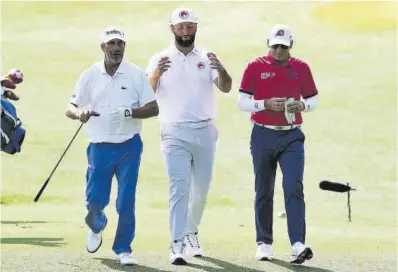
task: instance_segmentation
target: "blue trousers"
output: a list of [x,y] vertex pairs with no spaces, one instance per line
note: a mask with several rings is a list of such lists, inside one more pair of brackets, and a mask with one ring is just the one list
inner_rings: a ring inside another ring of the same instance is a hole
[[252,130],[250,147],[253,160],[253,164],[255,177],[255,213],[256,239],[257,243],[273,244],[273,201],[276,172],[278,161],[282,172],[283,178],[282,184],[283,188],[289,238],[292,245],[296,242],[305,243],[306,224],[305,221],[305,206],[303,188],[304,156],[304,145],[305,137],[301,129],[297,128],[285,131],[278,131],[254,125]]
[[135,195],[143,144],[138,133],[132,138],[122,143],[117,144],[111,143],[90,143],[87,149],[88,167],[86,177],[86,205],[88,212],[85,219],[86,223],[94,233],[98,233],[104,229],[107,223],[107,219],[104,210],[109,203],[113,176],[116,175],[118,186],[116,205],[117,212],[119,216],[117,230],[112,249],[117,254],[124,252],[131,252],[131,244],[135,235]]

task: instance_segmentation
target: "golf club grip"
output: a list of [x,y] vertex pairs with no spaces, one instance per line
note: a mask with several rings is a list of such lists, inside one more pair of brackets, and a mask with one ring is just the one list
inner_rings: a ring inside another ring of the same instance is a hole
[[62,160],[67,151],[73,142],[80,130],[84,124],[85,123],[81,123],[81,124],[71,140],[66,148],[55,166],[47,179],[36,196],[34,200],[34,202],[37,202],[43,192],[50,180],[53,174]]
[[34,197],[34,202],[37,202],[39,199],[41,195],[46,187],[50,180],[50,178],[47,178],[47,179],[43,185],[42,186],[40,190],[37,194],[35,198]]

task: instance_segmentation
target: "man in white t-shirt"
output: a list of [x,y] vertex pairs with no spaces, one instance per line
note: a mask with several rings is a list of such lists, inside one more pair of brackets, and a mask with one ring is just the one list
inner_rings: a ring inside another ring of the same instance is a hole
[[112,179],[115,174],[118,184],[116,208],[119,215],[116,235],[112,249],[116,253],[118,261],[123,265],[130,265],[135,263],[132,255],[131,244],[135,235],[135,193],[143,145],[140,136],[142,119],[158,116],[158,107],[155,96],[145,73],[135,65],[123,60],[125,48],[125,40],[123,31],[117,28],[110,27],[105,30],[101,37],[101,47],[104,54],[104,60],[96,63],[82,73],[75,87],[67,109],[66,114],[69,118],[79,120],[85,124],[90,143],[87,149],[88,167],[86,177],[86,206],[88,211],[85,221],[90,229],[87,238],[87,251],[94,254],[102,244],[102,232],[106,226],[107,220],[104,211],[109,202]]
[[214,83],[223,93],[228,93],[231,89],[232,79],[216,55],[196,46],[194,42],[198,21],[193,11],[188,8],[177,8],[171,15],[170,28],[175,38],[170,47],[154,55],[149,62],[147,72],[151,85],[156,93],[159,106],[159,117],[161,128],[161,142],[170,184],[170,199],[171,263],[178,265],[187,264],[184,255],[193,256],[203,256],[203,252],[199,245],[198,236],[198,228],[203,212],[213,173],[214,158],[218,133],[213,123],[216,118],[217,113]]

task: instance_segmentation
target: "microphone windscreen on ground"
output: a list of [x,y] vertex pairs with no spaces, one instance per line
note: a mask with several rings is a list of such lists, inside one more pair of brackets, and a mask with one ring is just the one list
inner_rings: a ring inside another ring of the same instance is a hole
[[347,192],[354,189],[351,188],[351,187],[345,184],[335,182],[327,181],[321,181],[319,185],[320,187],[320,189],[325,190],[337,192]]

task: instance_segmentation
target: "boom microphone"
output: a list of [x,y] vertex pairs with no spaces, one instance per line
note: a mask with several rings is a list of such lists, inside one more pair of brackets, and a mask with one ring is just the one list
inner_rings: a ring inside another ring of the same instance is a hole
[[338,192],[343,193],[347,192],[347,197],[348,217],[350,223],[351,221],[351,212],[350,195],[350,191],[353,190],[357,190],[355,189],[350,187],[349,183],[346,184],[328,181],[324,180],[325,181],[321,181],[319,185],[320,189],[330,191]]
[[342,193],[347,192],[351,190],[355,190],[355,189],[350,187],[349,185],[335,182],[328,181],[324,180],[325,181],[321,181],[319,185],[320,189],[325,190],[337,192],[341,192]]

